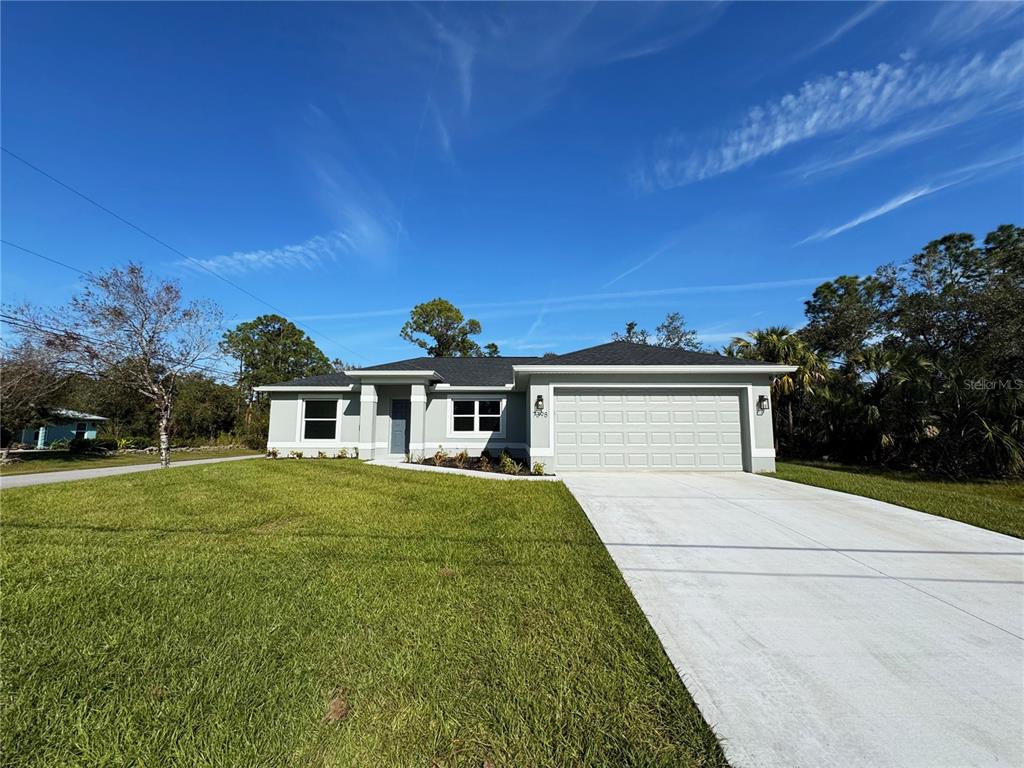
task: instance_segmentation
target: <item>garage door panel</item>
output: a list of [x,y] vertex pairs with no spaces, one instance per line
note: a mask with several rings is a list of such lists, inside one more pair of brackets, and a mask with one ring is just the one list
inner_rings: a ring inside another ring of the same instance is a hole
[[557,389],[554,397],[555,441],[555,467],[562,469],[623,469],[738,470],[743,468],[740,397],[736,392],[694,391],[683,392],[671,389],[610,388],[576,389]]

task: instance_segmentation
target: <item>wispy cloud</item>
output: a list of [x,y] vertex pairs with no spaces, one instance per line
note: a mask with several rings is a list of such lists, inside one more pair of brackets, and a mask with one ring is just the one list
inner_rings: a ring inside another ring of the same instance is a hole
[[979,112],[975,105],[953,111],[946,111],[940,115],[920,121],[909,127],[885,134],[874,136],[853,147],[840,148],[828,156],[816,159],[793,168],[790,172],[804,179],[823,174],[839,171],[874,157],[886,154],[932,138],[950,129],[983,116],[992,117],[999,113],[1019,110],[1024,107],[1024,102],[1014,102],[1001,109]]
[[795,58],[799,59],[809,56],[826,47],[836,42],[876,13],[884,6],[884,1],[870,3],[847,19],[828,35],[813,45],[798,54]]
[[934,193],[951,186],[957,182],[949,182],[935,186],[927,186],[909,191],[897,196],[877,207],[863,213],[845,223],[830,229],[822,230],[800,241],[797,245],[828,239],[893,211],[917,199]]
[[439,21],[434,20],[434,30],[439,42],[445,46],[449,53],[449,60],[454,70],[459,89],[463,114],[467,114],[471,108],[473,96],[473,65],[476,54],[476,47],[470,40],[454,32]]
[[[803,286],[818,285],[834,276],[806,277],[784,280],[726,284],[694,285],[654,289],[567,295],[555,297],[535,298],[500,302],[459,304],[461,309],[470,312],[525,309],[530,315],[539,306],[549,304],[548,312],[565,311],[578,311],[582,303],[599,309],[609,301],[639,300],[681,295],[753,292]],[[409,307],[396,308],[298,316],[298,320],[343,320],[408,315]]]
[[391,255],[403,233],[400,216],[391,198],[384,189],[362,165],[357,149],[345,140],[346,131],[321,109],[311,104],[307,113],[308,134],[302,142],[306,161],[315,181],[314,192],[326,214],[330,217],[334,230],[344,236],[350,244],[353,255],[372,261],[385,260]]
[[[239,274],[252,271],[269,270],[313,269],[322,265],[326,262],[332,262],[343,256],[352,254],[354,245],[353,240],[343,232],[336,232],[326,235],[313,237],[301,243],[274,248],[235,252],[197,260],[203,267],[218,274]],[[181,265],[199,268],[196,263],[182,260]]]
[[930,44],[950,44],[969,40],[992,29],[1016,29],[1019,35],[1021,22],[1024,15],[1024,4],[1017,2],[952,2],[937,4],[938,9],[930,23],[923,31],[923,39]]
[[870,210],[865,212],[838,226],[821,230],[800,241],[797,245],[825,240],[892,212],[918,199],[977,178],[986,172],[1001,171],[1019,162],[1024,156],[1023,152],[1015,151],[1007,154],[962,166],[951,172],[944,174],[936,181],[901,194]]
[[629,275],[634,273],[653,261],[662,253],[659,251],[652,254],[638,263],[624,271],[603,285],[602,288],[607,288]]
[[796,143],[846,130],[872,129],[921,109],[971,101],[979,111],[990,107],[993,100],[1016,92],[1024,78],[1024,40],[1019,40],[994,57],[980,55],[943,64],[906,62],[896,65],[884,63],[870,70],[840,72],[805,83],[798,91],[750,110],[743,122],[710,146],[694,148],[688,138],[677,134],[659,143],[650,159],[635,171],[631,180],[639,192],[669,189],[734,171]]

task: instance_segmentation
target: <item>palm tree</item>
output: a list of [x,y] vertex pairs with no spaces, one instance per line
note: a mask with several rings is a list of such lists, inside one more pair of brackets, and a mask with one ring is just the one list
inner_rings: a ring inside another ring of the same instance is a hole
[[778,376],[772,382],[773,412],[777,410],[782,401],[786,402],[787,418],[787,435],[791,445],[795,434],[795,421],[793,402],[799,396],[814,394],[815,388],[826,381],[829,371],[828,363],[810,348],[799,335],[786,326],[770,326],[748,332],[747,337],[735,337],[725,349],[725,354],[735,357],[796,366],[796,371]]

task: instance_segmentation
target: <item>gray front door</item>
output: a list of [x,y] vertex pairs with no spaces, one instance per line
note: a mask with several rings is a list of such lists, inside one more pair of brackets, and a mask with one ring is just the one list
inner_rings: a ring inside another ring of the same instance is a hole
[[393,399],[391,403],[391,419],[390,454],[407,454],[409,445],[409,433],[408,426],[410,418],[411,404],[409,399]]

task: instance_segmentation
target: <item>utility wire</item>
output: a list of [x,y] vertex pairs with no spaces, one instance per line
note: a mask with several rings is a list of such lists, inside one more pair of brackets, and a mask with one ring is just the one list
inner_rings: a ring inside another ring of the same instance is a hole
[[75,267],[53,258],[49,257],[5,239],[0,239],[0,243],[17,249],[78,273],[84,276],[89,276],[87,273]]
[[[188,255],[82,192],[5,147],[0,146],[0,150],[60,186],[91,204],[175,254],[194,264],[208,273],[282,316],[286,314],[269,302],[252,293],[238,284],[206,266],[203,262]],[[295,324],[315,334],[357,357],[366,360],[366,358],[332,338],[310,327],[296,322]]]

